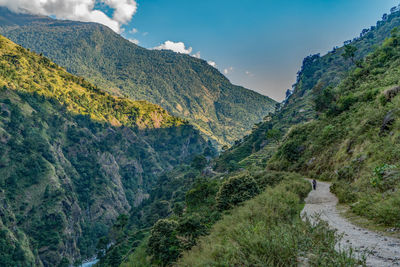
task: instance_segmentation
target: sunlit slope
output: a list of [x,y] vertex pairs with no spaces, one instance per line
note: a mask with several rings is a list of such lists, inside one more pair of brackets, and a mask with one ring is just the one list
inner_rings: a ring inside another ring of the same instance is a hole
[[221,144],[232,143],[250,131],[253,124],[261,121],[263,117],[274,110],[275,101],[267,97],[242,87],[233,85],[215,68],[209,65],[206,61],[182,54],[178,54],[171,51],[161,51],[144,49],[130,42],[103,25],[92,23],[85,23],[69,21],[59,21],[44,17],[19,14],[13,14],[5,9],[0,9],[0,33],[6,36],[17,43],[45,55],[74,74],[85,77],[91,82],[117,95],[125,95],[134,100],[145,100],[159,105],[175,115],[187,119],[211,139]]

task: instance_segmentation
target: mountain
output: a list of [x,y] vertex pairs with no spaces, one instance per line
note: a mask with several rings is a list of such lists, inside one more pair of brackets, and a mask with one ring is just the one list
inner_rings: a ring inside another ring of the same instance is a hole
[[[250,266],[254,265],[287,266],[303,264],[301,257],[306,257],[306,266],[365,266],[365,262],[354,259],[356,255],[350,250],[338,252],[338,241],[322,221],[312,226],[301,221],[296,207],[301,209],[302,198],[308,193],[303,177],[309,177],[332,182],[331,190],[349,209],[349,214],[374,228],[398,232],[400,225],[400,167],[399,163],[400,113],[400,32],[399,25],[400,11],[394,11],[372,29],[343,48],[338,48],[324,56],[312,56],[306,58],[293,94],[286,101],[282,109],[255,126],[253,132],[222,153],[215,161],[214,173],[195,184],[186,194],[184,214],[175,214],[154,224],[148,236],[122,266],[161,266],[168,262],[176,266]],[[357,50],[353,58],[346,57],[346,51]],[[290,200],[295,192],[300,199]],[[162,242],[167,236],[170,243]],[[221,211],[230,210],[219,217]]]
[[[314,55],[305,59],[292,94],[284,103],[281,109],[261,123],[257,124],[250,135],[246,136],[216,159],[214,169],[218,171],[233,171],[242,168],[257,168],[261,167],[271,170],[297,172],[305,176],[334,182],[331,190],[338,196],[340,202],[350,205],[350,211],[384,227],[400,227],[399,208],[399,191],[400,181],[398,161],[399,109],[399,82],[400,54],[399,39],[400,13],[399,8],[394,8],[391,14],[383,16],[382,20],[368,30],[363,30],[361,36],[350,42],[346,42],[344,47],[336,48],[324,56]],[[354,58],[346,57],[346,49],[355,51]]]
[[[342,203],[348,204],[350,211],[370,220],[380,227],[399,227],[399,206],[400,172],[399,160],[400,52],[400,31],[395,27],[400,25],[400,12],[396,10],[374,26],[341,48],[336,48],[325,56],[313,55],[305,59],[293,92],[278,111],[254,126],[252,133],[237,141],[209,164],[197,164],[176,169],[161,176],[158,186],[153,188],[148,202],[143,202],[140,208],[130,213],[124,226],[118,223],[113,228],[115,232],[105,240],[112,240],[113,245],[105,249],[98,266],[264,266],[296,266],[300,264],[315,266],[365,266],[365,261],[355,259],[354,250],[337,251],[339,237],[321,221],[315,224],[299,219],[304,199],[312,187],[303,178],[308,177],[331,181],[333,191]],[[350,50],[355,51],[354,57],[345,55]]]
[[126,214],[148,198],[150,189],[157,183],[159,174],[182,163],[189,162],[195,155],[203,153],[208,144],[195,129],[184,120],[173,116],[159,106],[145,101],[135,101],[110,95],[81,78],[70,74],[45,57],[31,52],[0,35],[0,246],[0,266],[65,266],[93,255],[99,238],[107,234],[110,227],[121,214]]
[[[220,170],[242,166],[254,162],[265,165],[267,160],[265,156],[269,157],[274,153],[279,141],[287,132],[291,127],[317,118],[317,112],[315,108],[315,100],[318,95],[326,89],[335,87],[343,81],[347,76],[350,70],[356,67],[352,60],[343,58],[345,47],[335,47],[333,50],[322,56],[318,54],[309,56],[304,59],[301,69],[298,73],[297,81],[289,97],[282,103],[279,111],[275,114],[266,118],[268,120],[254,126],[252,133],[239,140],[227,151],[222,156],[218,162],[216,168]],[[344,42],[356,48],[354,60],[356,61],[364,58],[379,47],[390,34],[393,29],[400,26],[400,11],[395,11],[388,15],[384,15],[382,20],[378,21],[376,25],[363,30],[359,37],[355,38],[351,41]]]
[[231,143],[240,138],[250,130],[254,123],[258,122],[269,113],[274,111],[276,102],[267,97],[239,86],[232,85],[227,78],[205,61],[187,55],[175,53],[171,51],[161,51],[144,49],[130,42],[103,25],[98,24],[56,20],[46,17],[10,13],[6,8],[0,8],[0,33],[17,43],[38,53],[42,53],[72,73],[82,77],[116,95],[124,95],[135,100],[144,100],[158,104],[173,114],[187,119],[204,134],[221,145]]
[[268,163],[268,168],[273,169],[296,171],[310,176],[325,180],[333,181],[332,189],[342,203],[349,204],[352,212],[365,217],[373,221],[377,224],[393,227],[400,227],[400,176],[399,155],[400,147],[398,142],[400,135],[400,97],[400,77],[398,72],[400,67],[400,32],[398,28],[394,28],[390,38],[386,39],[380,47],[361,61],[337,87],[327,88],[315,98],[318,119],[294,127],[290,130],[280,146]]

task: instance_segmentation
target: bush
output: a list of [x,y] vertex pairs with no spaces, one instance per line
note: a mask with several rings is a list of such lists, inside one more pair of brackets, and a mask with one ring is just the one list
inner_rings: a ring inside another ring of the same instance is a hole
[[383,190],[387,190],[393,187],[398,177],[398,169],[396,165],[383,164],[375,167],[373,171],[373,175],[370,179],[370,183],[373,187],[377,187]]
[[235,176],[230,178],[222,184],[216,197],[217,205],[220,210],[226,210],[232,208],[232,207],[257,195],[260,191],[257,183],[254,178],[246,174],[245,175]]
[[179,225],[178,227],[179,235],[183,236],[184,238],[185,243],[182,245],[187,249],[192,247],[196,242],[196,240],[199,236],[204,235],[207,233],[207,229],[206,225],[204,225],[202,221],[202,217],[197,213],[195,213],[187,215],[180,219]]
[[306,188],[308,193],[311,189],[308,181],[298,179],[291,181],[284,182],[274,188],[270,188],[262,194],[247,202],[242,206],[233,210],[231,215],[226,216],[214,226],[209,236],[202,237],[196,246],[190,251],[184,253],[177,266],[299,266],[299,255],[309,259],[310,266],[358,266],[363,263],[353,258],[351,254],[343,251],[336,251],[335,247],[339,239],[334,230],[330,230],[326,223],[320,222],[313,225],[308,222],[303,222],[299,215],[301,208],[299,203],[302,199],[298,194],[291,191],[297,187]]
[[180,254],[181,248],[181,244],[177,237],[177,232],[178,224],[175,220],[162,219],[158,220],[151,230],[148,245],[148,254],[152,256],[152,261],[156,264],[160,265],[165,266],[177,260]]
[[186,194],[186,204],[189,211],[201,209],[203,207],[208,207],[214,205],[215,201],[215,197],[218,191],[218,183],[212,179],[211,181],[204,179],[199,179],[193,186]]
[[207,164],[207,160],[203,155],[200,155],[196,156],[193,160],[191,164],[192,167],[198,170],[202,170]]
[[389,198],[386,199],[373,205],[373,213],[375,216],[372,217],[379,223],[382,223],[388,226],[400,227],[400,193],[398,192],[397,192]]
[[340,203],[353,203],[357,198],[355,191],[354,191],[350,182],[342,180],[338,181],[336,181],[332,184],[331,188],[331,192],[335,194],[338,198]]

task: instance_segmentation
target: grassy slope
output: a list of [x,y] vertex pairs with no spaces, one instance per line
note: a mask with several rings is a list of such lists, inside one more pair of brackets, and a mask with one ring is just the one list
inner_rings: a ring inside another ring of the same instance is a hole
[[[206,236],[201,237],[196,241],[197,245],[183,252],[182,257],[173,266],[297,266],[302,256],[309,259],[312,266],[357,266],[357,261],[347,252],[335,252],[335,245],[338,239],[334,231],[329,230],[325,224],[321,223],[313,227],[307,222],[301,221],[299,216],[302,206],[302,201],[310,189],[310,185],[301,176],[285,173],[284,180],[274,187],[269,187],[259,195],[226,213],[222,218],[213,225]],[[121,266],[125,267],[142,266],[156,266],[147,252],[149,244],[147,238]],[[279,174],[270,173],[269,178]]]
[[195,154],[202,153],[206,145],[200,134],[183,120],[172,116],[158,106],[144,101],[137,102],[112,96],[98,89],[81,78],[71,75],[44,57],[32,53],[0,36],[0,196],[2,203],[0,210],[1,255],[0,266],[29,266],[33,262],[39,266],[43,264],[54,266],[58,264],[65,265],[81,258],[92,256],[98,239],[107,234],[108,228],[119,214],[127,212],[146,198],[148,191],[154,184],[159,173],[191,159]]
[[338,237],[322,223],[315,226],[301,220],[299,214],[302,208],[302,200],[310,189],[310,185],[299,177],[290,177],[290,180],[285,180],[275,187],[268,189],[260,195],[248,201],[242,206],[235,209],[214,225],[209,235],[200,239],[198,245],[185,253],[175,266],[298,266],[301,256],[308,258],[310,266],[358,266],[357,260],[352,259],[349,252],[336,252],[335,247]]
[[[341,55],[343,52],[343,47],[334,50],[323,56],[311,56],[304,59],[302,68],[298,74],[297,83],[295,84],[294,91],[282,108],[272,116],[270,121],[258,124],[250,135],[245,137],[217,160],[217,169],[222,170],[228,168],[227,164],[231,161],[239,162],[246,159],[241,165],[247,164],[252,161],[247,159],[251,154],[260,151],[260,154],[264,154],[264,158],[268,158],[275,150],[268,146],[263,149],[265,145],[275,146],[274,141],[266,137],[266,133],[271,129],[279,129],[283,136],[291,126],[309,121],[315,118],[316,114],[314,106],[314,100],[318,91],[322,91],[330,86],[336,86],[346,77],[348,73],[354,66],[350,60],[345,60]],[[395,27],[400,26],[400,12],[396,12],[388,16],[387,20],[378,22],[366,35],[353,41],[351,44],[358,48],[356,55],[356,59],[361,59],[381,45],[384,39],[390,37],[390,31]]]
[[195,125],[205,134],[221,144],[231,143],[249,131],[254,123],[261,121],[263,117],[274,109],[275,102],[267,97],[241,87],[232,85],[218,70],[212,67],[205,61],[186,55],[165,51],[148,50],[137,46],[113,32],[106,27],[98,24],[66,21],[59,21],[41,17],[11,14],[4,9],[0,9],[0,16],[1,33],[18,43],[37,52],[42,53],[64,67],[70,72],[86,78],[90,81],[116,94],[122,94],[134,99],[143,99],[160,105],[175,115],[186,118]]
[[278,151],[269,163],[269,167],[275,169],[287,169],[301,171],[311,176],[334,181],[334,191],[338,196],[341,202],[350,203],[353,212],[367,217],[387,226],[400,226],[400,193],[399,156],[400,148],[398,140],[400,135],[399,113],[400,99],[395,92],[390,100],[385,97],[384,91],[400,85],[400,48],[398,44],[400,40],[398,31],[395,31],[393,37],[385,41],[382,46],[366,58],[362,68],[357,68],[338,86],[333,91],[334,98],[326,101],[326,109],[319,119],[294,128],[288,134]]

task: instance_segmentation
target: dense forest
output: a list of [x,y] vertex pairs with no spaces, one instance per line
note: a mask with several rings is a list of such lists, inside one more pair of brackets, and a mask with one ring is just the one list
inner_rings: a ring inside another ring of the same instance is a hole
[[166,50],[162,51],[145,49],[130,42],[103,25],[98,24],[56,20],[46,17],[10,13],[6,8],[0,8],[0,33],[17,43],[38,53],[42,53],[72,73],[82,77],[116,95],[123,95],[135,100],[146,100],[152,103],[158,104],[174,115],[187,119],[201,131],[206,137],[221,146],[232,143],[250,131],[253,125],[274,110],[276,102],[265,96],[239,86],[232,85],[227,78],[216,69],[203,60]]

